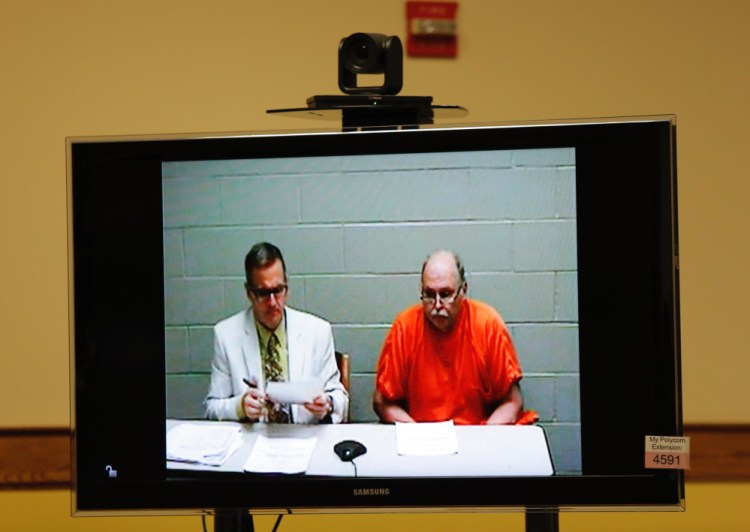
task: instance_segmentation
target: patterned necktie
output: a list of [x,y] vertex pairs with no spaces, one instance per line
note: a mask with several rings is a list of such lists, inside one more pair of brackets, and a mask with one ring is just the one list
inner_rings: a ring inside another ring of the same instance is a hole
[[[279,382],[284,381],[283,369],[280,358],[280,343],[276,334],[271,334],[267,346],[265,364],[265,372],[266,382]],[[284,409],[284,405],[274,403],[268,405],[268,421],[274,423],[289,423],[289,413]]]

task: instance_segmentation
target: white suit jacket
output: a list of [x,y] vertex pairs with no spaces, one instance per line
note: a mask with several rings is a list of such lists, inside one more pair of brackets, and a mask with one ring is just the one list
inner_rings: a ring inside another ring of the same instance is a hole
[[[221,420],[238,420],[238,410],[243,394],[248,390],[243,378],[256,383],[263,392],[262,364],[257,329],[251,309],[247,309],[221,321],[214,328],[214,353],[211,369],[211,380],[208,394],[204,403],[206,418]],[[332,397],[333,403],[332,422],[337,423],[345,421],[349,398],[342,384],[335,357],[332,331],[329,323],[313,315],[286,307],[285,314],[290,381],[320,378],[324,380],[324,392]],[[301,405],[292,405],[292,416],[295,423],[317,423],[318,419]]]

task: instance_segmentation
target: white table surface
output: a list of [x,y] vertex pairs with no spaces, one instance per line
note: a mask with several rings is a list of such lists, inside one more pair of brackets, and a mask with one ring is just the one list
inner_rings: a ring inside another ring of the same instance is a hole
[[377,424],[302,425],[245,424],[229,422],[167,420],[167,430],[181,423],[231,424],[242,428],[244,443],[223,465],[216,467],[168,461],[166,466],[171,469],[210,471],[242,472],[259,433],[269,437],[318,437],[307,474],[343,477],[355,477],[355,469],[351,462],[342,462],[332,449],[336,443],[348,439],[359,441],[367,448],[367,453],[355,459],[358,477],[496,477],[519,476],[549,476],[554,472],[544,431],[540,426],[455,426],[459,453],[440,456],[401,456],[396,453],[395,425]]

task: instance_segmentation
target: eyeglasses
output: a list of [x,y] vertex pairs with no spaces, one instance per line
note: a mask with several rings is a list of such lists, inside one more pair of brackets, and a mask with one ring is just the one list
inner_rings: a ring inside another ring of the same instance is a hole
[[461,287],[460,287],[454,291],[444,290],[436,291],[428,289],[422,291],[420,298],[424,303],[435,304],[438,300],[445,304],[452,304],[461,291]]
[[277,286],[273,288],[257,288],[249,287],[250,291],[254,294],[257,299],[261,301],[268,301],[273,294],[276,298],[280,297],[286,293],[288,286],[284,284]]

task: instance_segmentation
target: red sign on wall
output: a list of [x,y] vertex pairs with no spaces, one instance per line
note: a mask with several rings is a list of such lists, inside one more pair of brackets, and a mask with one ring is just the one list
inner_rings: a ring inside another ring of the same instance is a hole
[[406,5],[407,27],[407,40],[406,47],[407,55],[415,57],[457,57],[457,42],[456,15],[458,7],[458,2],[432,2],[408,1]]

